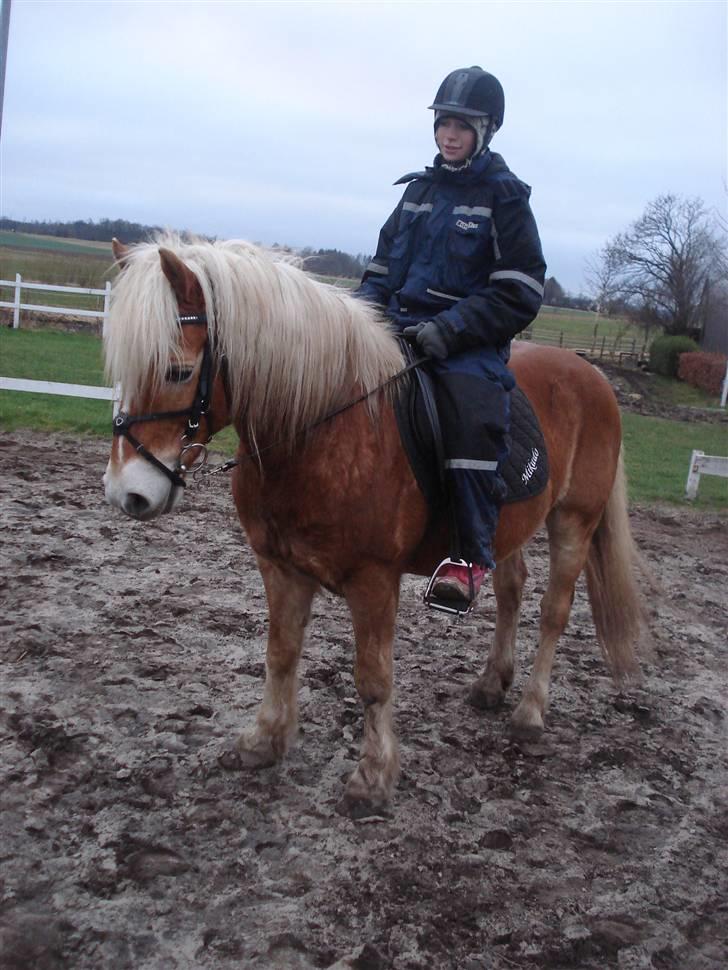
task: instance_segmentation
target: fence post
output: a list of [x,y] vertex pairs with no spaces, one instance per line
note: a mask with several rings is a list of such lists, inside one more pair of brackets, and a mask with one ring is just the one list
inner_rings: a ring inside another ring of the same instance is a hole
[[699,459],[704,456],[704,452],[699,450],[693,450],[690,461],[690,466],[686,486],[686,499],[693,500],[696,498],[700,479],[700,468]]
[[19,329],[21,294],[21,283],[22,279],[21,274],[16,273],[15,282],[14,300],[13,321],[13,329]]
[[727,361],[725,375],[723,380],[721,396],[720,404],[721,408],[726,406],[726,402],[728,398],[728,363]]
[[102,323],[102,335],[105,336],[109,309],[111,290],[111,281],[107,280],[105,285],[104,304]]

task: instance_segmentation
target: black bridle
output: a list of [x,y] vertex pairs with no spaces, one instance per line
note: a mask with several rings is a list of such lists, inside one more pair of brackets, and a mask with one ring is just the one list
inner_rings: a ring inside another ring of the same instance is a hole
[[[207,455],[206,443],[195,443],[191,439],[195,437],[200,427],[200,420],[204,416],[209,426],[209,412],[214,379],[212,354],[208,337],[205,341],[195,397],[189,407],[183,409],[139,415],[130,415],[120,410],[113,420],[113,436],[122,436],[126,438],[139,455],[160,471],[177,487],[184,488],[186,484],[183,474],[205,462]],[[171,469],[150,452],[131,432],[132,426],[139,423],[172,419],[186,416],[187,424],[182,435],[182,445],[175,469]],[[182,325],[207,325],[207,315],[203,314],[180,316],[177,321]],[[185,454],[193,451],[200,452],[189,467],[184,462]]]

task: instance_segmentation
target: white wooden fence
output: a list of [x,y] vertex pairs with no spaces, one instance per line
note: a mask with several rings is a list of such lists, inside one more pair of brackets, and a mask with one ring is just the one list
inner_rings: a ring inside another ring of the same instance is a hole
[[[104,327],[108,313],[111,290],[111,282],[107,281],[104,289],[86,288],[23,282],[20,274],[16,274],[15,281],[0,280],[0,287],[14,288],[14,298],[12,302],[0,301],[0,307],[13,309],[13,328],[17,329],[20,324],[20,310],[31,310],[36,312],[49,313],[79,317],[90,317],[101,318]],[[104,310],[93,310],[50,306],[43,304],[31,304],[21,302],[21,295],[23,290],[70,293],[93,296],[104,296]]]
[[728,479],[728,457],[705,455],[701,450],[693,450],[690,462],[690,466],[686,486],[686,498],[692,500],[696,499],[701,475],[706,474],[713,475]]
[[[11,287],[15,290],[13,302],[0,301],[0,307],[13,309],[13,328],[18,330],[20,323],[20,310],[27,310],[80,317],[102,318],[102,330],[104,330],[108,314],[111,289],[111,282],[107,281],[104,289],[63,286],[23,282],[20,274],[16,274],[15,281],[0,280],[0,287]],[[12,378],[0,376],[0,390],[19,391],[114,401],[114,413],[119,409],[120,389],[116,388]],[[21,293],[23,289],[50,292],[59,292],[104,297],[103,310],[92,310],[67,307],[58,307],[41,304],[30,304],[21,302]]]

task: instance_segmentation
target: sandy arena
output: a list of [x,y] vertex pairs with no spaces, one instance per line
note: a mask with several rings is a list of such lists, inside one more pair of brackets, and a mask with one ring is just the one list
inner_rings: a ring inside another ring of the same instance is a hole
[[181,512],[144,525],[106,507],[101,484],[108,441],[12,432],[0,438],[3,552],[0,567],[2,621],[0,966],[9,970],[188,970],[348,968],[359,970],[528,970],[575,967],[584,970],[723,970],[728,964],[728,528],[725,516],[682,508],[634,508],[631,519],[638,544],[663,587],[649,602],[654,644],[641,685],[618,694],[599,655],[582,584],[557,657],[546,733],[538,743],[513,742],[507,719],[532,661],[546,568],[546,540],[531,544],[515,692],[503,710],[488,715],[467,706],[467,688],[482,668],[493,623],[493,597],[484,595],[474,616],[460,622],[423,610],[421,580],[405,579],[396,643],[396,715],[403,769],[390,817],[353,822],[334,810],[357,756],[361,717],[352,676],[352,632],[344,604],[327,595],[317,599],[302,664],[300,741],[282,766],[251,773],[225,770],[219,756],[253,715],[262,693],[266,611],[262,587],[222,476],[210,488],[190,487]]

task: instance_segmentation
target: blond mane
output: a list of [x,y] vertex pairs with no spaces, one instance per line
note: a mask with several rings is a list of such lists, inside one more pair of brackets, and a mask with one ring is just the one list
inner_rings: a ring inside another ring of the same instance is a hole
[[163,234],[151,242],[130,247],[128,260],[113,288],[105,341],[105,355],[108,378],[121,384],[125,400],[133,400],[151,382],[160,386],[169,361],[179,354],[180,334],[175,296],[161,269],[159,246],[172,250],[198,278],[205,298],[209,335],[214,353],[226,355],[234,414],[244,414],[247,431],[256,439],[273,434],[293,435],[341,404],[358,388],[369,392],[392,376],[402,365],[401,356],[385,320],[377,310],[343,290],[314,280],[290,261],[245,241],[184,241],[176,235]]

